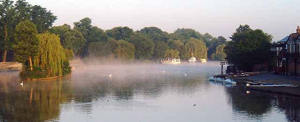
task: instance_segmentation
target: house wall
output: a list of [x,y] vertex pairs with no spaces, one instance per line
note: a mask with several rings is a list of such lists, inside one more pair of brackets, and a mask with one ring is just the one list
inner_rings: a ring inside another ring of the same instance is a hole
[[297,74],[295,75],[300,76],[300,57],[297,61]]
[[[293,75],[297,75],[300,76],[300,58],[298,58],[296,64],[296,68],[295,65],[295,59],[294,58],[290,58],[288,62],[288,71],[287,71],[289,75]],[[297,71],[296,70],[296,74],[295,73],[295,67]]]

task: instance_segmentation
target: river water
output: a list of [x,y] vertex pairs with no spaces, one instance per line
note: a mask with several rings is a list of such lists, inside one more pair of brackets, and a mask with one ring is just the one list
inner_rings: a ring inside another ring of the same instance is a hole
[[4,72],[0,73],[0,121],[13,121],[17,122],[30,121],[34,122],[45,121],[78,122],[262,122],[295,122],[300,121],[300,98],[297,97],[253,91],[248,95],[244,89],[237,87],[227,86],[207,81],[208,77],[219,72],[219,62],[209,62],[204,64],[165,65],[159,64],[139,64],[117,65],[89,65],[76,67],[70,76],[58,80],[48,81],[26,81],[22,87],[20,84],[20,80],[17,72]]

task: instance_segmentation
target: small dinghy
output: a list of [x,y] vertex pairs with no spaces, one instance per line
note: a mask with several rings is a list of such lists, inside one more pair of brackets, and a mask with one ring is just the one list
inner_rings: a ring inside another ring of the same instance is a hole
[[224,77],[212,76],[214,77],[209,77],[209,81],[218,82],[224,83],[227,84],[231,84],[235,85],[236,83],[236,82],[228,78]]

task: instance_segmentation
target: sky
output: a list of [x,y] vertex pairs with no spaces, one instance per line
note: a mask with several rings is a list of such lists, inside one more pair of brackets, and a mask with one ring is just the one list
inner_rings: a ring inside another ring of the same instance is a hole
[[52,11],[58,18],[54,25],[71,24],[85,17],[88,17],[92,19],[92,24],[106,30],[119,26],[127,26],[135,30],[139,30],[145,27],[153,26],[158,27],[167,32],[173,32],[178,28],[191,28],[201,33],[209,33],[215,36],[222,36],[229,38],[239,25],[247,24],[254,29],[261,29],[265,32],[271,34],[273,37],[273,41],[277,41],[292,33],[296,32],[297,25],[300,25],[300,6],[299,8],[300,0],[26,0],[33,5],[40,5]]

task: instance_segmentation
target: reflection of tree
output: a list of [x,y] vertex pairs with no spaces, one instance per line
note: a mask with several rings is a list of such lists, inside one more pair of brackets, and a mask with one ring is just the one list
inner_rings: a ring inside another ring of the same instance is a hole
[[280,95],[279,95],[274,98],[276,98],[275,100],[276,106],[278,106],[281,110],[285,111],[286,116],[289,122],[299,122],[300,120],[300,98],[295,97],[291,97]]
[[264,114],[268,112],[272,106],[272,105],[284,112],[289,122],[300,122],[300,98],[298,97],[291,96],[279,94],[260,92],[253,92],[249,94],[245,94],[245,91],[241,89],[237,88],[227,88],[226,90],[232,102],[233,109],[238,112],[240,113],[247,112],[249,116],[259,117]]
[[[64,102],[69,102],[69,93],[68,88],[63,88],[63,81],[50,81],[52,82],[44,81],[28,82],[24,82],[24,87],[18,86],[18,83],[15,81],[11,81],[9,82],[1,82],[0,89],[0,117],[1,121],[14,121],[18,122],[25,121],[32,121],[36,122],[55,119],[59,116],[60,110],[60,104]],[[3,86],[8,86],[8,91],[3,91]]]
[[238,112],[239,113],[247,112],[248,115],[254,117],[260,117],[264,114],[270,111],[270,110],[272,106],[271,102],[272,98],[266,95],[258,94],[246,94],[246,91],[243,90],[238,88],[227,88],[226,90],[229,95],[234,111]]
[[132,99],[133,95],[133,88],[131,87],[121,87],[119,88],[115,88],[114,91],[115,96],[119,99],[123,99],[127,100]]

